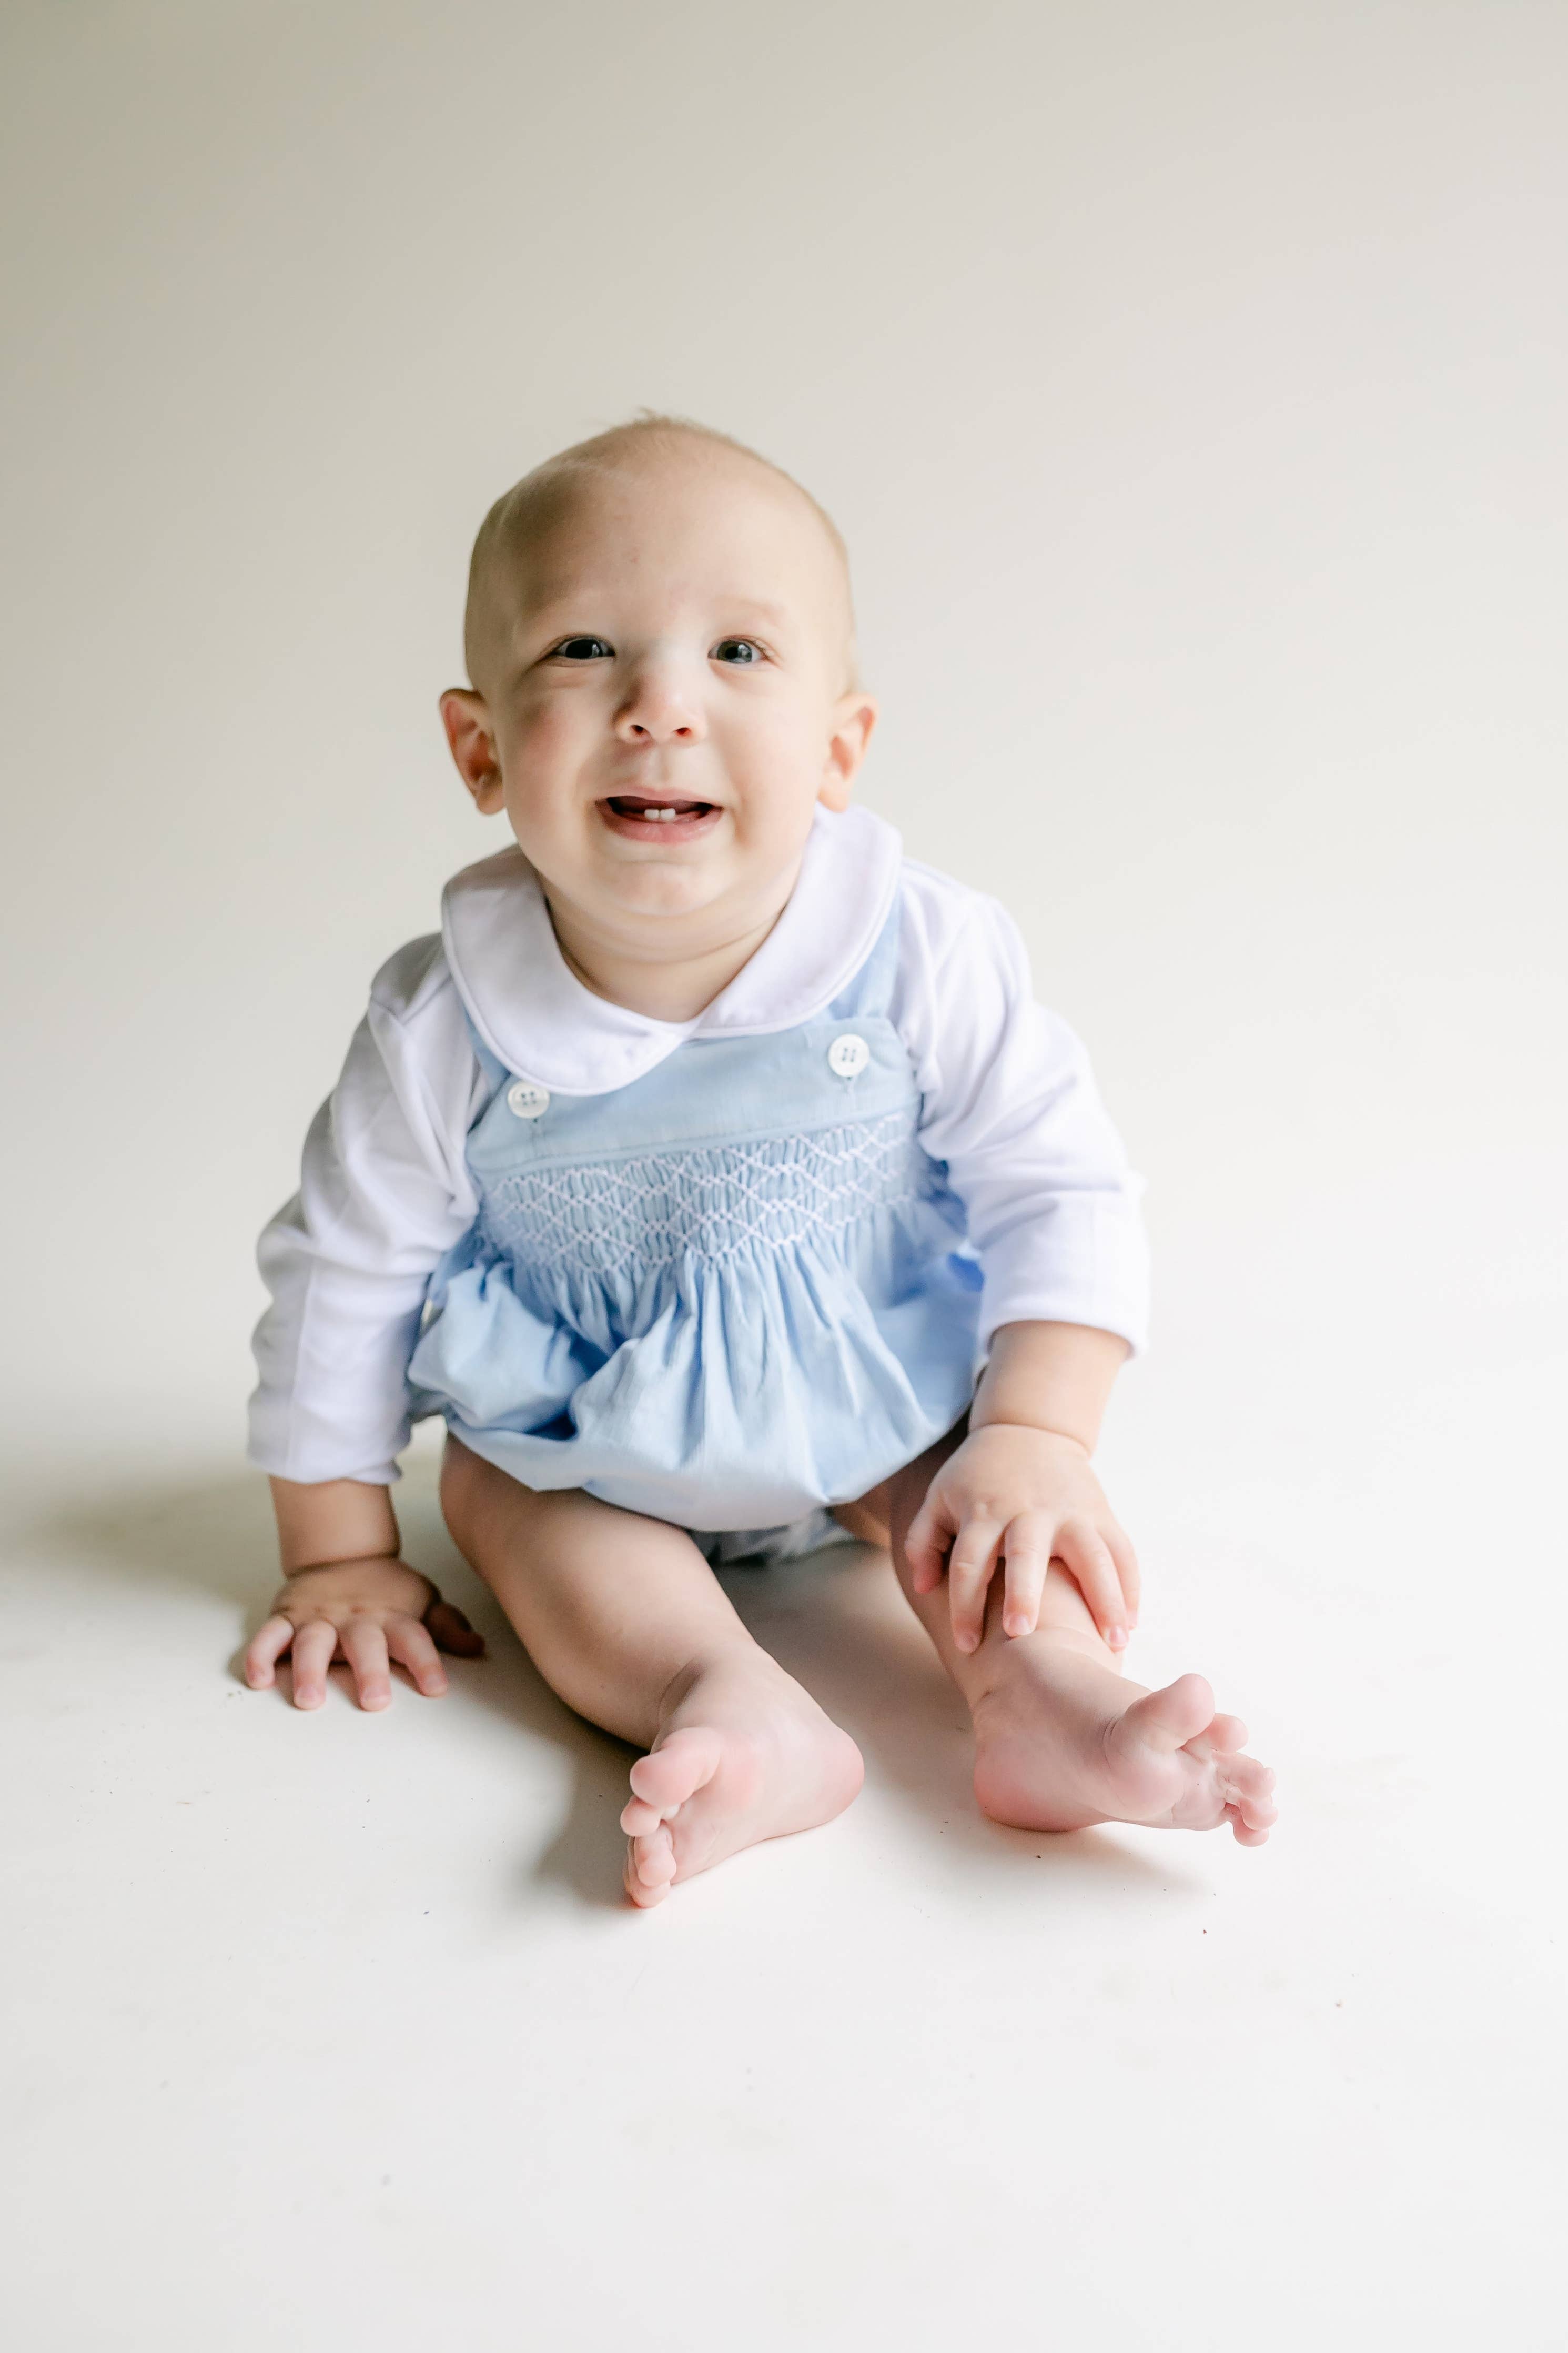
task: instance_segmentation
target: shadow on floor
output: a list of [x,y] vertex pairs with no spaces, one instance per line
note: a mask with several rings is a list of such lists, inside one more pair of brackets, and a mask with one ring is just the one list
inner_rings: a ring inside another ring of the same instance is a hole
[[[406,1557],[431,1576],[486,1637],[487,1655],[481,1661],[447,1660],[453,1696],[497,1714],[527,1735],[565,1751],[573,1765],[573,1799],[551,1844],[528,1874],[561,1885],[584,1903],[619,1908],[624,1841],[617,1818],[626,1798],[627,1768],[636,1752],[574,1715],[540,1677],[490,1595],[453,1547],[439,1512],[437,1461],[415,1456],[395,1494]],[[241,1682],[244,1647],[266,1617],[279,1581],[276,1532],[265,1480],[255,1472],[241,1471],[214,1478],[132,1487],[62,1506],[37,1519],[27,1532],[29,1545],[78,1569],[96,1570],[150,1588],[207,1593],[233,1605],[236,1616],[227,1671]],[[395,1667],[395,1704],[421,1704],[403,1671]],[[287,1662],[275,1689],[257,1701],[289,1704]],[[348,1672],[340,1663],[331,1676],[342,1702],[353,1704]]]
[[[1170,1885],[1174,1875],[1102,1831],[1047,1834],[1005,1830],[979,1814],[970,1784],[972,1746],[963,1706],[900,1593],[885,1554],[844,1545],[779,1567],[728,1570],[721,1579],[751,1631],[856,1739],[866,1757],[868,1782],[909,1817],[927,1844],[937,1831],[942,1877],[1048,1864],[1059,1892]],[[528,1871],[594,1906],[620,1906],[623,1841],[617,1820],[635,1749],[586,1724],[558,1700],[536,1672],[489,1593],[456,1552],[440,1516],[436,1458],[414,1456],[395,1495],[406,1557],[425,1569],[485,1634],[489,1654],[482,1662],[448,1661],[454,1693],[567,1753],[574,1766],[574,1797],[548,1850]],[[277,1587],[276,1539],[264,1481],[249,1472],[98,1496],[47,1514],[29,1531],[33,1542],[70,1563],[163,1589],[195,1589],[232,1602],[237,1611],[233,1673]],[[287,1704],[286,1681],[274,1697]]]

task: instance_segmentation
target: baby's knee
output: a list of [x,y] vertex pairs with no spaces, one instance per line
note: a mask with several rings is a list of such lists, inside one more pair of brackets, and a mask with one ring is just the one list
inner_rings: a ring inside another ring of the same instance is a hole
[[968,1434],[967,1414],[952,1430],[894,1474],[886,1484],[887,1506],[892,1542],[900,1546],[904,1534],[923,1504],[934,1476]]

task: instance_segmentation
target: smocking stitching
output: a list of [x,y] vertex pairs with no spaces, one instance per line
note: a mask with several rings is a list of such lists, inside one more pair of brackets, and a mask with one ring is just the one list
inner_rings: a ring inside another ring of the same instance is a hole
[[917,1140],[918,1103],[909,1103],[875,1119],[786,1137],[521,1170],[488,1182],[480,1222],[488,1241],[514,1258],[606,1275],[632,1264],[657,1266],[688,1255],[717,1263],[752,1245],[777,1250],[847,1227],[871,1211],[922,1198],[931,1189],[931,1164]]

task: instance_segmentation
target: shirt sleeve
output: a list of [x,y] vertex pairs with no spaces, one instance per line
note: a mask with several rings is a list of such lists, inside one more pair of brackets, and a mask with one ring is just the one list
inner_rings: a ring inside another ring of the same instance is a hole
[[250,1401],[249,1458],[268,1472],[308,1484],[342,1477],[390,1485],[412,1427],[407,1374],[431,1271],[478,1216],[463,1151],[468,1129],[482,1104],[485,1083],[437,937],[402,949],[378,975],[337,1085],[312,1120],[304,1146],[300,1190],[265,1228],[257,1258],[271,1302],[252,1338],[260,1379]]
[[921,1141],[946,1167],[950,1184],[963,1206],[984,1280],[980,1344],[984,1355],[1000,1324],[1028,1320],[1068,1322],[1115,1332],[1139,1352],[1147,1336],[1147,1250],[1138,1205],[1142,1187],[1099,1098],[1084,1048],[1066,1023],[1034,1002],[1026,952],[1014,923],[998,903],[911,865],[906,872],[899,976],[890,1010],[913,1060],[923,1099]]

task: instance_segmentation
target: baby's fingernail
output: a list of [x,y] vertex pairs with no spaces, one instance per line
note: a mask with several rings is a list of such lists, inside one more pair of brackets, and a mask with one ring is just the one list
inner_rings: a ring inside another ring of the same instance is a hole
[[1119,1626],[1112,1626],[1109,1630],[1107,1638],[1110,1646],[1115,1650],[1125,1646],[1127,1640],[1126,1630]]

